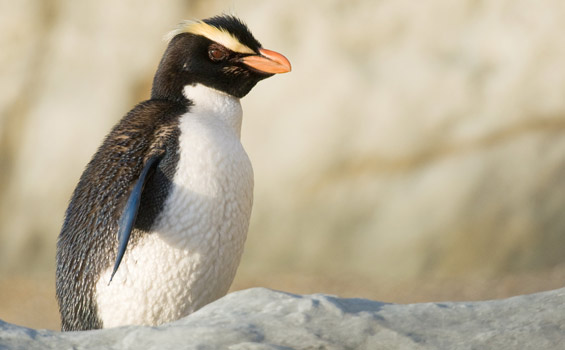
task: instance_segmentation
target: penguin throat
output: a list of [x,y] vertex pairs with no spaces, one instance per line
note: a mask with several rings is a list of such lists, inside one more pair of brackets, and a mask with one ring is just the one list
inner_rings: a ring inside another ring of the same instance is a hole
[[224,92],[211,88],[201,84],[195,84],[193,85],[186,85],[183,90],[184,96],[191,102],[190,109],[190,113],[209,116],[211,118],[215,118],[225,123],[240,137],[242,120],[242,109],[240,99]]

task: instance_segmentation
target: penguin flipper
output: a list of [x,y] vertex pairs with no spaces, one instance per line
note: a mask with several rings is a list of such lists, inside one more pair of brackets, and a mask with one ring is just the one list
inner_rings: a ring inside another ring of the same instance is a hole
[[118,235],[118,251],[112,274],[111,275],[109,283],[110,284],[120,265],[128,243],[132,229],[136,219],[144,186],[148,175],[151,169],[157,165],[163,154],[161,153],[152,156],[148,159],[143,168],[138,179],[133,188],[129,196],[119,221]]

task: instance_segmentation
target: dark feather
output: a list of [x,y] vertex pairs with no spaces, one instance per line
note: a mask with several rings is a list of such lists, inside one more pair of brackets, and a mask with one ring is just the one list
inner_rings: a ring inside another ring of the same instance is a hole
[[73,194],[58,241],[56,290],[62,319],[62,330],[80,330],[102,328],[102,322],[98,317],[93,292],[97,277],[112,264],[118,253],[117,235],[120,217],[126,205],[127,200],[147,161],[155,154],[162,154],[162,158],[159,162],[153,174],[148,175],[140,202],[138,216],[144,219],[135,221],[129,242],[130,247],[135,245],[140,235],[146,233],[163,207],[178,160],[178,118],[189,109],[187,105],[164,100],[149,100],[138,105],[121,120],[112,130],[87,166]]
[[118,237],[118,251],[116,259],[109,283],[111,282],[120,265],[128,243],[132,229],[136,219],[141,200],[141,196],[147,179],[147,176],[153,168],[162,157],[164,153],[160,153],[154,155],[146,162],[134,187],[130,194],[122,215],[119,221],[117,239]]

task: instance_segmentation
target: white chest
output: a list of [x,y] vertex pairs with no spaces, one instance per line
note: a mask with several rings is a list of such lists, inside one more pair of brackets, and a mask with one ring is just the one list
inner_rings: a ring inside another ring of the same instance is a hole
[[189,112],[180,119],[179,161],[170,192],[161,215],[157,219],[151,233],[143,237],[132,250],[128,249],[117,273],[108,287],[110,269],[102,274],[96,288],[99,314],[105,327],[133,324],[155,325],[175,320],[192,312],[225,294],[232,282],[242,254],[251,212],[253,189],[253,175],[250,162],[239,140],[241,121],[241,107],[237,99],[202,86],[186,87],[185,92],[194,103]]

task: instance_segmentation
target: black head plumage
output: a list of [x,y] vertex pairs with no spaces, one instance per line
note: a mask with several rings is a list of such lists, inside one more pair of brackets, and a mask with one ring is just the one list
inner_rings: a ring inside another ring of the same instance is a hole
[[245,23],[237,17],[229,15],[222,16],[215,16],[208,19],[204,19],[203,22],[215,27],[226,31],[230,33],[234,36],[243,44],[247,46],[256,52],[262,47],[259,41],[254,37]]
[[[258,40],[254,38],[247,26],[240,20],[233,16],[224,15],[214,17],[200,21],[190,21],[182,23],[178,28],[169,34],[170,41],[155,76],[152,91],[152,98],[161,98],[179,101],[189,100],[183,95],[183,86],[198,84],[202,84],[240,98],[246,95],[259,81],[282,71],[273,71],[271,65],[286,65],[290,71],[290,63],[281,55],[268,50],[264,50]],[[265,56],[266,53],[279,55],[274,58]]]

